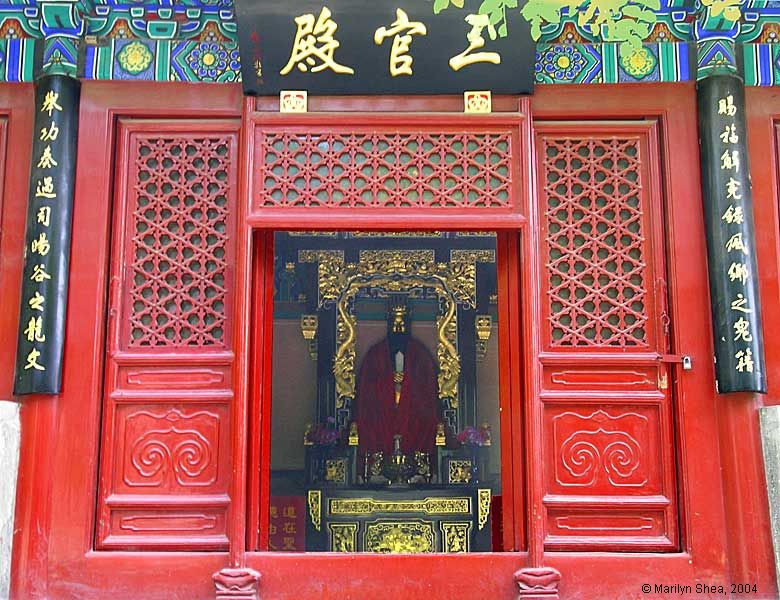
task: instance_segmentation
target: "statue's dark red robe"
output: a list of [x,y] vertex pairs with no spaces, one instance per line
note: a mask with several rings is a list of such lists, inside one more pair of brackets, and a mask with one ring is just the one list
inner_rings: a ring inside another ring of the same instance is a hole
[[394,361],[386,339],[372,347],[365,356],[359,371],[356,400],[353,408],[359,431],[359,454],[361,458],[367,453],[381,451],[390,454],[393,450],[393,435],[402,434],[401,449],[406,455],[416,450],[433,453],[435,446],[436,425],[439,421],[436,369],[433,359],[425,346],[414,338],[409,338],[404,356],[404,376],[399,405],[395,404]]

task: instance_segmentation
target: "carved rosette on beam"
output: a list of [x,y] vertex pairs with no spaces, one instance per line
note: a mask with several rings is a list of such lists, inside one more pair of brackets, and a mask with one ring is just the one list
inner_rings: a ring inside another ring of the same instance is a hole
[[62,75],[47,75],[36,82],[33,152],[31,166],[20,315],[14,388],[14,394],[59,394],[61,382],[69,267],[77,143],[80,84],[78,80]]
[[716,374],[719,393],[742,392],[766,393],[767,388],[757,270],[751,183],[747,149],[744,90],[743,82],[733,75],[717,75],[703,78],[697,86],[702,178],[708,251],[710,290],[715,342]]

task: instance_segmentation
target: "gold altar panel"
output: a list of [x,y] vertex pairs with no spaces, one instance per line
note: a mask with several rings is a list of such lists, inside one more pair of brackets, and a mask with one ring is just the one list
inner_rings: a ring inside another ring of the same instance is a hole
[[436,545],[433,524],[429,522],[419,521],[384,521],[366,525],[365,541],[364,545],[367,552],[398,554],[403,553],[431,553],[436,551]]
[[357,549],[357,539],[358,523],[329,523],[328,528],[330,532],[330,550],[334,552],[355,552]]
[[472,524],[468,522],[441,522],[440,526],[442,533],[442,541],[443,551],[449,553],[462,553],[469,552],[470,548],[470,533]]
[[467,497],[461,498],[437,498],[427,497],[421,500],[379,500],[371,498],[355,498],[333,499],[329,500],[329,514],[334,515],[363,515],[381,512],[420,512],[431,515],[436,514],[471,514],[471,499]]

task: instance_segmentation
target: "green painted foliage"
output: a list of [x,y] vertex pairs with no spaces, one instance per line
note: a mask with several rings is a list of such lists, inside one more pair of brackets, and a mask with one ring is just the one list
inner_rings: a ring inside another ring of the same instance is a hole
[[[531,24],[531,34],[534,40],[539,40],[542,35],[542,29],[546,24],[559,25],[564,16],[576,17],[578,26],[601,38],[605,42],[619,43],[620,53],[627,56],[641,48],[643,41],[651,32],[657,20],[656,11],[660,9],[660,0],[529,0],[521,9],[521,15]],[[507,10],[518,9],[518,0],[482,0],[476,10],[477,14],[487,14],[500,37],[505,37],[509,34],[506,16]],[[433,8],[435,15],[452,6],[462,9],[466,7],[466,0],[434,0]]]

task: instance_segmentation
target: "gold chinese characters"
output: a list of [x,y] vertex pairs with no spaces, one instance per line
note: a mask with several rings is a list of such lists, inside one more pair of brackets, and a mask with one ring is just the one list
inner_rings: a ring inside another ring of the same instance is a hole
[[[727,121],[718,136],[723,149],[719,159],[719,168],[728,178],[725,183],[725,199],[730,203],[719,219],[728,227],[740,229],[727,231],[724,248],[729,258],[729,266],[726,272],[729,281],[745,289],[750,278],[749,261],[750,249],[741,229],[745,221],[742,182],[739,178],[741,165],[739,144],[740,138],[736,121]],[[753,311],[744,292],[737,292],[735,297],[730,302],[730,317],[733,341],[742,344],[749,344],[754,341],[750,316]],[[734,355],[736,371],[740,373],[753,373],[755,368],[752,349],[746,346],[738,347]],[[732,95],[728,94],[724,98],[719,98],[717,114],[724,117],[734,119],[739,112]]]
[[[342,45],[337,38],[338,24],[329,8],[324,5],[317,17],[314,13],[305,13],[294,18],[296,32],[289,58],[279,74],[283,76],[289,75],[296,69],[301,72],[317,73],[328,70],[338,75],[355,75],[355,68],[339,62],[335,53]],[[396,18],[392,23],[375,28],[373,39],[375,44],[381,46],[388,38],[392,38],[388,67],[390,75],[394,77],[413,75],[414,58],[411,53],[413,36],[428,36],[428,28],[423,22],[411,20],[407,12],[400,8],[396,8]],[[449,59],[449,66],[454,72],[477,63],[500,64],[502,59],[498,52],[481,50],[487,45],[484,32],[492,41],[499,37],[487,14],[470,14],[465,17],[465,22],[470,28],[466,34],[467,49]]]
[[413,58],[408,54],[410,49],[413,35],[427,35],[427,28],[422,22],[411,22],[406,12],[398,8],[396,20],[389,29],[383,26],[375,31],[374,40],[377,45],[381,45],[387,37],[394,36],[390,58],[390,72],[393,77],[401,75],[412,75]]
[[[36,285],[29,296],[25,298],[23,306],[32,313],[29,317],[25,316],[20,323],[22,330],[21,339],[30,344],[23,352],[24,360],[23,371],[46,371],[47,367],[43,350],[47,341],[46,330],[46,299],[48,281],[54,283],[55,275],[46,259],[52,251],[53,236],[51,231],[53,214],[51,202],[57,202],[56,176],[46,175],[34,180],[33,198],[37,203],[31,208],[36,228],[29,239],[26,269],[26,279]],[[49,89],[44,95],[39,108],[40,117],[43,121],[38,128],[38,140],[42,142],[40,154],[33,162],[34,166],[42,171],[54,173],[60,162],[54,144],[60,137],[60,124],[58,119],[63,111],[59,92]]]

